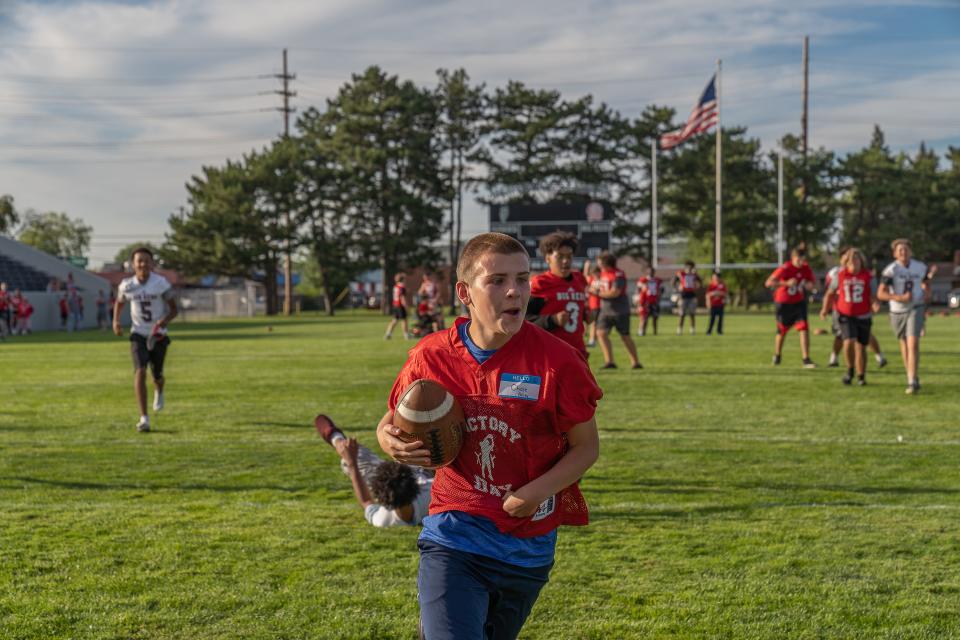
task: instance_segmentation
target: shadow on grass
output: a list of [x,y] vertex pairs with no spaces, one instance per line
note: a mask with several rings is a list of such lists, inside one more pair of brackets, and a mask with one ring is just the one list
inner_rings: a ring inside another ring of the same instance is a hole
[[115,491],[204,491],[224,493],[236,493],[256,491],[275,491],[285,493],[299,493],[308,491],[318,488],[314,486],[288,486],[255,484],[242,486],[223,486],[204,484],[173,484],[169,485],[148,483],[107,483],[61,480],[51,480],[39,478],[17,476],[15,477],[0,477],[0,481],[6,481],[36,484],[74,490]]

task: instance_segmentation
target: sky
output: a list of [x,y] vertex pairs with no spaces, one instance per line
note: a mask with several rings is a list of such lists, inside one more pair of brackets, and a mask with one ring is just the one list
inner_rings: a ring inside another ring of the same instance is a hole
[[[722,59],[721,115],[724,126],[743,126],[769,150],[784,133],[800,134],[803,36],[810,37],[810,144],[843,154],[867,145],[875,123],[880,125],[892,150],[913,153],[922,141],[941,153],[960,140],[960,0],[646,0],[487,0],[483,2],[452,0],[164,0],[0,0],[0,193],[13,195],[18,210],[61,211],[93,227],[91,267],[110,261],[123,245],[139,241],[163,242],[169,216],[187,203],[185,185],[205,165],[218,165],[265,146],[282,132],[280,85],[283,49],[287,48],[296,110],[322,106],[351,75],[373,64],[424,86],[434,86],[436,68],[465,68],[473,80],[494,88],[516,79],[532,87],[555,89],[572,99],[588,94],[631,118],[652,103],[674,107],[682,120]],[[474,204],[467,209],[465,236],[486,230],[486,212]]]

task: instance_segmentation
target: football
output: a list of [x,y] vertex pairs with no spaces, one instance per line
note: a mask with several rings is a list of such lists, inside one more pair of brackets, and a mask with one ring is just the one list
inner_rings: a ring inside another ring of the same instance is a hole
[[398,437],[406,442],[421,441],[430,452],[431,463],[425,466],[432,469],[442,467],[453,461],[459,452],[464,438],[465,420],[463,411],[458,401],[445,388],[435,381],[424,379],[420,379],[411,383],[400,396],[392,423],[402,431]]

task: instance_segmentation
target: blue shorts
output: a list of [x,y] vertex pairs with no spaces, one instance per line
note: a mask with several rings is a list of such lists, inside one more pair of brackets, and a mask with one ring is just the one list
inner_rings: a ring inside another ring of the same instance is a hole
[[517,637],[541,590],[548,581],[553,564],[533,568],[523,567],[475,554],[456,550],[425,540],[419,540],[420,560],[418,575],[418,595],[422,628],[427,640],[466,640],[513,639]]

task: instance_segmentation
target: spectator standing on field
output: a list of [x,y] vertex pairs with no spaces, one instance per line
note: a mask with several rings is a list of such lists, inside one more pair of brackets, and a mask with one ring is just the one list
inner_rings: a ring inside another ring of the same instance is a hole
[[99,290],[96,300],[96,318],[98,329],[103,330],[106,328],[107,316],[107,302],[103,290]]
[[702,281],[696,271],[694,262],[689,260],[684,263],[684,268],[676,273],[673,282],[674,287],[680,294],[680,312],[676,335],[682,335],[685,316],[690,316],[690,335],[695,335],[695,319],[697,303],[696,293],[702,286]]
[[707,289],[707,301],[710,312],[710,319],[707,331],[707,335],[711,335],[716,319],[717,331],[718,336],[723,334],[723,324],[724,312],[728,291],[726,283],[723,281],[719,270],[714,270],[711,277],[711,281]]
[[58,300],[58,305],[61,322],[61,331],[66,331],[68,327],[69,313],[69,305],[67,293],[63,293]]
[[912,259],[912,249],[909,239],[899,238],[891,243],[894,260],[883,270],[877,295],[878,300],[889,302],[891,327],[898,340],[907,378],[906,394],[917,394],[921,389],[918,375],[919,363],[919,343],[924,329],[925,309],[931,297],[931,292],[929,287],[927,266],[922,262]]
[[4,282],[0,282],[0,338],[3,338],[12,331],[11,323],[10,304],[10,297],[7,290],[7,284]]

